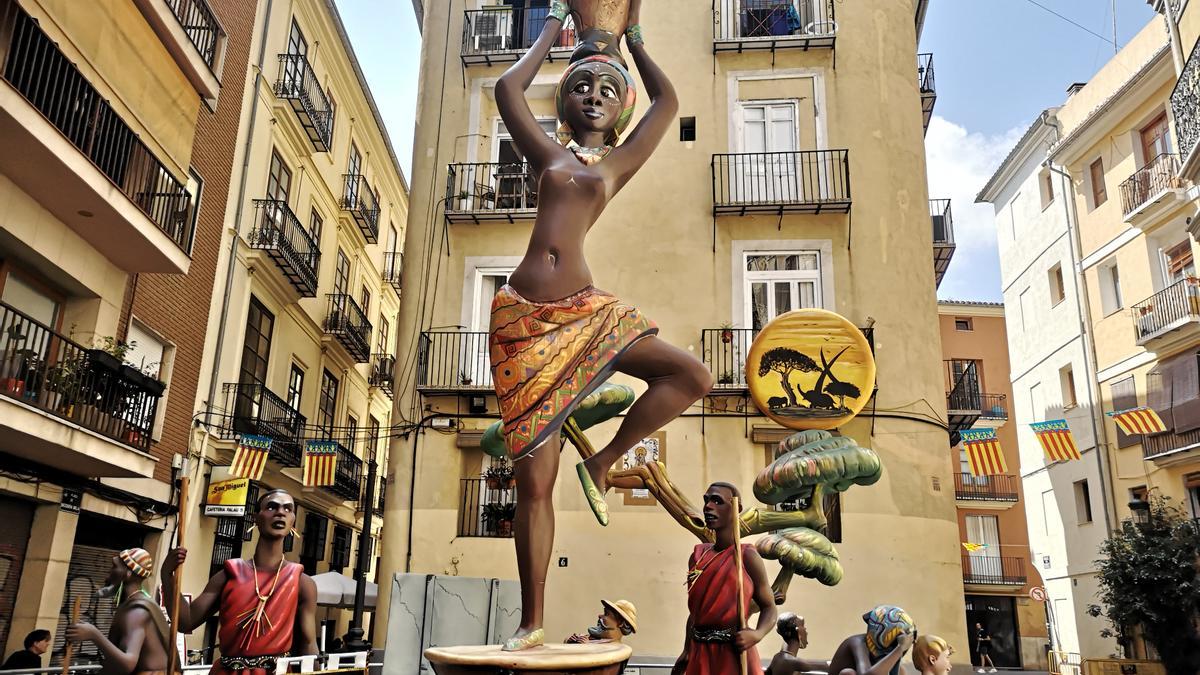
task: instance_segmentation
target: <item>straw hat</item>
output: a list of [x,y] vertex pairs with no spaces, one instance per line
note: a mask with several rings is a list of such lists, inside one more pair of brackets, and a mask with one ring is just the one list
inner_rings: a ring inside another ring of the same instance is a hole
[[601,599],[602,605],[616,614],[620,619],[629,624],[634,634],[637,630],[637,625],[636,618],[637,614],[635,606],[630,602],[626,600],[619,600],[612,602]]

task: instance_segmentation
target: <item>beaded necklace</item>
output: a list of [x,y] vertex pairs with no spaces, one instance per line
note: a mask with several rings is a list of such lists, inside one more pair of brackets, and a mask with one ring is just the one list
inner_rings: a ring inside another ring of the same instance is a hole
[[731,549],[727,548],[721,551],[718,551],[714,548],[709,550],[712,555],[705,562],[704,553],[701,557],[688,573],[687,577],[686,586],[690,589],[693,584],[702,574],[721,554]]
[[586,166],[591,166],[597,163],[606,157],[612,150],[614,146],[606,145],[594,148],[588,147],[583,147],[572,141],[567,147],[571,150],[578,160]]
[[255,594],[258,600],[257,604],[236,617],[240,629],[251,625],[252,630],[244,634],[243,641],[248,645],[251,638],[263,635],[266,629],[262,625],[265,620],[268,629],[274,627],[270,617],[266,614],[265,609],[267,603],[274,593],[279,579],[284,561],[282,556],[269,591],[265,596],[261,593],[257,576],[257,565],[252,561],[253,577]]

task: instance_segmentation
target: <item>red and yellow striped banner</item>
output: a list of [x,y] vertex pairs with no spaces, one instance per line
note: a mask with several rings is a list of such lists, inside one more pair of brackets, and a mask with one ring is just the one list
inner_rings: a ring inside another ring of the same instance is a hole
[[1043,449],[1047,458],[1053,461],[1065,461],[1081,459],[1081,455],[1071,431],[1066,421],[1061,419],[1035,423],[1030,425]]
[[1157,413],[1152,409],[1144,407],[1107,413],[1124,433],[1131,435],[1152,434],[1166,432],[1167,428]]
[[331,486],[335,481],[337,462],[337,444],[332,441],[309,440],[306,444],[303,458],[302,471],[302,481],[304,486],[310,487]]
[[969,470],[974,477],[1005,474],[1008,470],[1001,446],[992,429],[970,429],[961,432],[961,436],[968,459]]
[[261,479],[272,442],[271,437],[250,435],[242,435],[239,440],[230,468],[230,476],[257,481]]

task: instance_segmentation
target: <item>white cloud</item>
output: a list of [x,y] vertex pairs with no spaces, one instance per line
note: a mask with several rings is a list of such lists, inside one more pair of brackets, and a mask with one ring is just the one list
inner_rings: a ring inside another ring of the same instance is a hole
[[951,198],[957,249],[949,270],[939,289],[939,297],[947,299],[982,300],[1000,301],[1001,297],[999,265],[992,205],[975,203],[975,197],[1024,132],[1023,128],[1012,129],[1003,134],[991,135],[969,132],[966,128],[935,115],[926,134],[926,148],[930,197],[934,199]]

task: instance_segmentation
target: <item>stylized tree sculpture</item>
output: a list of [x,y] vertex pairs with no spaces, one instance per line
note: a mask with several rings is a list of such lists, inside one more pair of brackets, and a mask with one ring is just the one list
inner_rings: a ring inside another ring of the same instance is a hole
[[861,397],[861,392],[857,386],[849,382],[840,381],[835,379],[828,384],[825,389],[826,393],[839,398],[839,407],[844,408],[845,404],[844,402],[846,397],[855,398]]
[[788,397],[789,405],[794,407],[799,405],[798,398],[790,383],[790,374],[796,371],[805,372],[817,372],[821,370],[813,359],[797,350],[784,347],[779,347],[767,351],[762,357],[759,368],[759,377],[765,376],[772,371],[779,373],[781,377],[784,391]]

